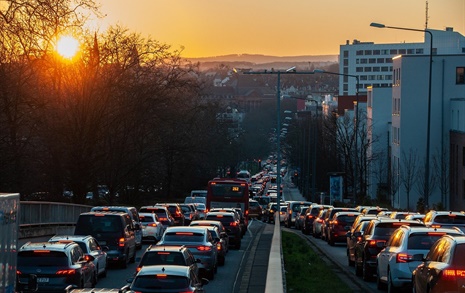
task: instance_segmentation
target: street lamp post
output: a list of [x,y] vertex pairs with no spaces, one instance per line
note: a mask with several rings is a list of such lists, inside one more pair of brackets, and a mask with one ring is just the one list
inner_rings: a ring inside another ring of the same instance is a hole
[[357,75],[346,74],[342,73],[330,72],[323,70],[317,69],[313,71],[316,73],[320,73],[336,75],[343,76],[352,77],[356,79],[356,106],[355,111],[354,134],[354,141],[355,145],[354,150],[354,174],[353,199],[355,202],[357,194],[358,168],[358,140],[359,108],[359,76]]
[[295,66],[284,71],[247,71],[243,74],[251,74],[262,75],[277,74],[277,126],[276,130],[277,136],[276,134],[277,150],[277,185],[278,190],[277,203],[277,213],[279,218],[280,212],[281,190],[281,175],[280,171],[281,167],[281,153],[280,144],[281,112],[280,106],[281,100],[280,80],[282,74],[314,74],[314,71],[308,72],[303,71],[301,72],[297,72]]
[[312,156],[312,188],[313,196],[312,201],[317,199],[316,198],[316,166],[317,150],[318,130],[318,117],[319,119],[318,111],[319,103],[317,100],[313,99],[308,99],[308,101],[315,102],[316,106],[316,111],[313,136],[313,142],[314,146]]
[[430,165],[430,136],[431,114],[431,98],[432,76],[432,67],[433,59],[432,61],[433,49],[433,36],[432,32],[426,29],[418,29],[399,27],[387,26],[383,24],[377,23],[371,23],[370,26],[378,28],[385,28],[411,31],[428,33],[430,36],[429,66],[428,88],[427,107],[427,125],[426,144],[425,174],[424,195],[426,208],[429,204],[429,197]]

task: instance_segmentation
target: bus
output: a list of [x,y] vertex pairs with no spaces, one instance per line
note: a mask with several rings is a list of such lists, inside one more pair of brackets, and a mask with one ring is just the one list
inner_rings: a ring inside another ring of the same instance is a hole
[[206,207],[208,212],[212,208],[241,208],[245,226],[246,228],[248,224],[249,193],[248,183],[243,180],[232,178],[216,178],[208,182],[207,193],[207,200]]

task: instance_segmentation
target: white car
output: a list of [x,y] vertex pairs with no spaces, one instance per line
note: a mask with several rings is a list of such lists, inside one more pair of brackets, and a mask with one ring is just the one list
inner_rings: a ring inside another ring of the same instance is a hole
[[161,238],[163,234],[165,229],[162,223],[160,222],[159,222],[157,214],[153,213],[139,213],[139,217],[142,229],[142,239],[145,240],[151,240],[155,242],[155,243],[159,241]]
[[96,268],[97,276],[106,277],[107,273],[107,254],[105,251],[109,248],[105,246],[100,246],[96,239],[90,235],[56,235],[50,238],[48,242],[58,242],[63,243],[74,242],[78,244],[85,254],[91,254],[94,258],[93,262]]
[[463,235],[463,232],[457,228],[444,228],[422,227],[402,226],[395,230],[387,242],[385,247],[377,256],[377,285],[379,290],[388,285],[388,292],[393,292],[397,290],[401,287],[410,287],[412,279],[412,271],[422,262],[414,260],[414,255],[419,254],[426,255],[435,241],[445,234],[454,235]]

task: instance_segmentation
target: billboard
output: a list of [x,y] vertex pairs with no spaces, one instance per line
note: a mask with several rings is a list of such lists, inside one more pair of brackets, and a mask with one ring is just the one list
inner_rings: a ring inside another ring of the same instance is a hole
[[343,177],[340,175],[331,175],[330,178],[330,192],[331,204],[335,201],[342,201],[343,187]]

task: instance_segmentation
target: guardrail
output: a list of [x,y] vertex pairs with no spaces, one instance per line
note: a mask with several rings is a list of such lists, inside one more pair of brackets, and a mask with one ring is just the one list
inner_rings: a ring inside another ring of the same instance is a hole
[[73,230],[79,215],[84,212],[88,212],[93,206],[66,203],[52,202],[28,201],[21,201],[20,206],[19,221],[20,225],[19,238],[26,238],[58,234],[61,232],[70,233],[69,231]]

